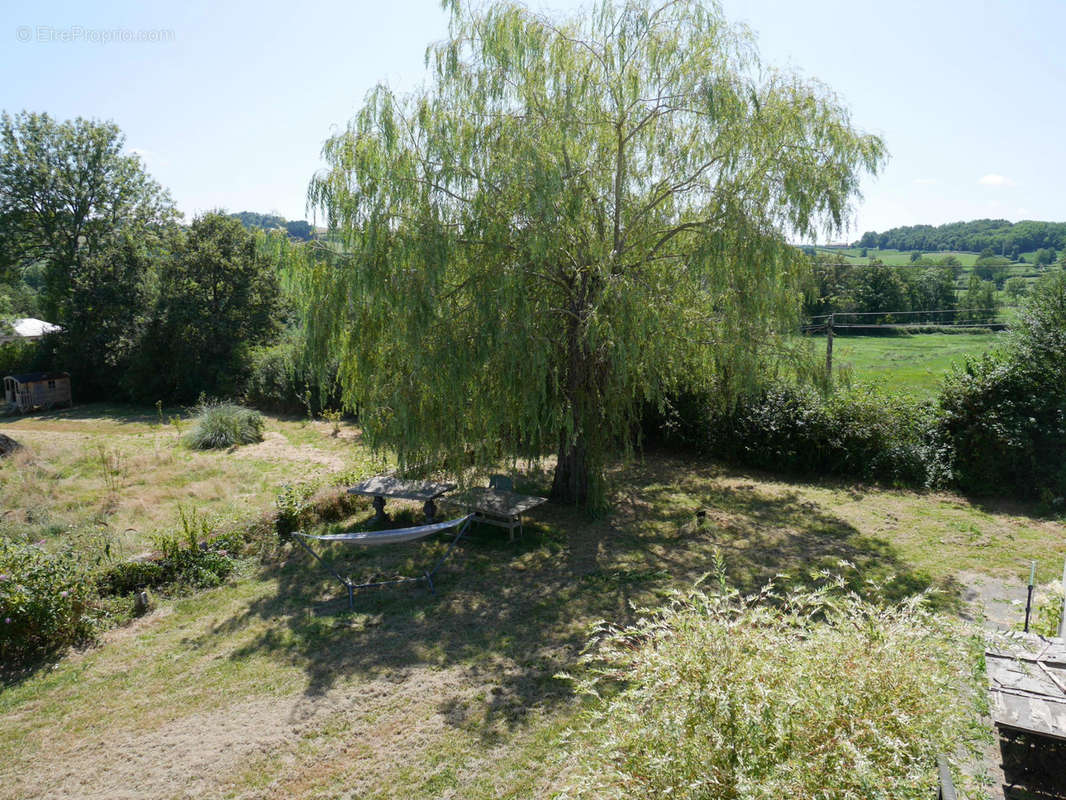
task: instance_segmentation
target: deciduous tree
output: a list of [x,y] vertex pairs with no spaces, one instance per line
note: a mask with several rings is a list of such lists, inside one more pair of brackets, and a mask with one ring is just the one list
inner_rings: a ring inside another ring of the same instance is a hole
[[139,227],[171,220],[175,214],[168,194],[147,175],[138,156],[123,153],[125,139],[115,123],[81,119],[59,122],[47,114],[25,112],[0,115],[0,266],[10,269],[41,261],[45,264],[40,299],[43,313],[52,321],[66,322],[71,312],[78,275],[86,261],[110,245],[108,241],[120,231],[135,232]]
[[863,172],[876,170],[886,154],[879,138],[857,132],[840,100],[824,85],[760,65],[751,34],[726,22],[718,8],[696,0],[679,0],[656,6],[642,0],[617,5],[605,0],[583,15],[565,19],[542,16],[507,1],[473,11],[450,1],[450,35],[428,51],[429,88],[403,97],[380,85],[345,130],[329,138],[323,150],[327,168],[312,180],[308,202],[324,216],[336,247],[308,270],[305,286],[313,341],[320,359],[338,355],[348,403],[361,402],[365,433],[373,443],[396,449],[403,464],[443,456],[450,465],[497,459],[501,446],[512,455],[557,454],[553,493],[559,499],[593,505],[603,498],[602,468],[609,453],[630,443],[637,409],[681,381],[703,386],[714,380],[725,398],[751,379],[768,343],[796,311],[804,258],[786,238],[840,230]]
[[209,213],[196,218],[188,229],[176,237],[165,262],[160,269],[158,294],[139,351],[137,362],[128,379],[130,393],[143,399],[164,398],[168,401],[193,399],[201,392],[220,395],[233,394],[239,385],[248,347],[269,341],[279,330],[279,287],[274,265],[258,250],[255,235],[244,229],[238,219],[219,213]]

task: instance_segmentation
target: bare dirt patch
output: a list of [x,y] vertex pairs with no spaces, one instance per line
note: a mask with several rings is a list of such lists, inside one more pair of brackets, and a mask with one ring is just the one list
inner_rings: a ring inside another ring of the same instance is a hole
[[293,445],[280,433],[271,431],[264,434],[263,441],[255,444],[242,446],[234,452],[235,456],[276,462],[281,461],[300,461],[322,465],[334,470],[342,470],[346,464],[339,455],[321,450],[309,444]]
[[962,599],[966,604],[964,616],[970,619],[982,619],[989,627],[999,630],[1008,630],[1023,623],[1026,598],[1026,587],[1021,581],[995,577],[971,571],[960,571],[956,577],[962,587]]

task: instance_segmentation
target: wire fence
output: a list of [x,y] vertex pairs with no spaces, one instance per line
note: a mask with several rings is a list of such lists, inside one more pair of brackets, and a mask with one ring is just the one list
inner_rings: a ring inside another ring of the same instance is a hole
[[889,329],[902,330],[934,327],[960,329],[1002,329],[1006,327],[1018,307],[1014,306],[1004,307],[994,308],[935,309],[931,310],[901,311],[837,312],[807,317],[801,325],[802,333],[815,333],[832,331],[845,332],[859,332],[863,330]]

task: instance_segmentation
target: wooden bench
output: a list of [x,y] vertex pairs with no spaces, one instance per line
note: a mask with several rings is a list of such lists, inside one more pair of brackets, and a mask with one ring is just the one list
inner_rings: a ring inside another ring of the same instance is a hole
[[477,487],[468,489],[460,494],[446,498],[444,502],[455,505],[473,513],[476,521],[504,528],[509,531],[509,540],[514,541],[514,531],[516,527],[523,533],[522,515],[547,502],[546,498],[519,494],[506,489]]

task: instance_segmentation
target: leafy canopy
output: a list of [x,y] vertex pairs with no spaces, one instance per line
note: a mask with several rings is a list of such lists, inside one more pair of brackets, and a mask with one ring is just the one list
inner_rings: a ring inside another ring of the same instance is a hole
[[41,293],[42,311],[50,321],[66,322],[77,303],[75,284],[86,261],[111,244],[113,238],[120,230],[138,236],[145,226],[172,221],[176,216],[169,195],[148,176],[137,154],[123,154],[125,138],[115,123],[81,119],[58,122],[47,114],[24,112],[14,115],[0,114],[0,268],[10,270],[40,262],[44,264],[44,279]]
[[[978,494],[1001,494],[1005,488],[1017,496],[1037,498],[1056,503],[1066,496],[1066,298],[1066,273],[1056,271],[1039,280],[1014,324],[1005,348],[968,361],[963,367],[957,367],[946,380],[940,400],[941,411],[938,436],[946,445],[957,485]],[[971,292],[991,297],[991,283],[971,282]]]
[[247,348],[272,340],[278,334],[281,298],[277,275],[266,246],[267,233],[246,231],[239,219],[217,212],[212,212],[196,217],[187,229],[176,232],[159,269],[157,292],[133,365],[126,378],[131,395],[145,400],[162,397],[183,401],[191,400],[201,393],[235,395],[248,359]]
[[364,428],[372,443],[396,449],[403,464],[444,457],[451,464],[493,461],[500,451],[536,458],[553,449],[559,454],[554,493],[564,499],[593,503],[603,497],[600,475],[608,453],[629,443],[636,411],[678,383],[718,382],[725,398],[749,382],[777,329],[795,311],[803,263],[785,237],[841,228],[863,171],[876,170],[886,154],[880,139],[855,132],[846,110],[826,86],[761,66],[749,32],[726,23],[717,6],[682,0],[658,6],[639,0],[619,5],[606,0],[568,20],[539,15],[518,4],[503,2],[472,10],[452,0],[449,37],[427,50],[428,88],[403,97],[380,85],[345,130],[328,139],[322,153],[328,167],[312,179],[308,202],[326,218],[334,245],[303,274],[312,338],[319,361],[338,355],[347,403],[362,407]]

